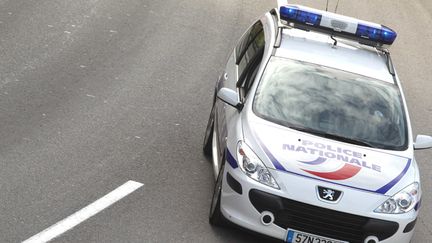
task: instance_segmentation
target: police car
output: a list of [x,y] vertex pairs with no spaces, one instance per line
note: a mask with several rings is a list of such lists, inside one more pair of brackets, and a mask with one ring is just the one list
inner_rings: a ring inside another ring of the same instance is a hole
[[216,181],[211,205],[209,221],[214,225],[222,225],[228,222],[256,232],[288,242],[341,243],[409,242],[412,236],[422,197],[418,167],[414,155],[414,150],[432,147],[432,136],[418,135],[414,141],[407,107],[398,77],[391,60],[388,48],[396,39],[396,32],[385,26],[303,6],[286,4],[265,14],[245,32],[229,57],[225,70],[217,82],[213,104],[205,135],[203,147],[205,154],[212,158]]

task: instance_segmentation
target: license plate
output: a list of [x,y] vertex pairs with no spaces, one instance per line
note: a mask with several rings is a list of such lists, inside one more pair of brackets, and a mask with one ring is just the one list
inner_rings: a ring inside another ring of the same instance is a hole
[[320,236],[307,233],[295,230],[289,229],[288,228],[286,242],[289,243],[350,243],[346,241],[342,241],[325,237]]

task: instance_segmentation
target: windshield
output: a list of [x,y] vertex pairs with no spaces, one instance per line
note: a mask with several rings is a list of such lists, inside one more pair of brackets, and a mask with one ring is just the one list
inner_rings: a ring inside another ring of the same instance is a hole
[[406,149],[407,143],[407,131],[405,117],[399,89],[395,85],[348,72],[288,59],[273,57],[269,62],[255,96],[253,108],[255,113],[261,117],[284,126],[321,136],[361,145],[385,149],[396,150]]

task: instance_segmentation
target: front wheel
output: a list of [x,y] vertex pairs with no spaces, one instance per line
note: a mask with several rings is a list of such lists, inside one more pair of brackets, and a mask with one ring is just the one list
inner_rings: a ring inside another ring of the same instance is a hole
[[222,213],[220,209],[221,196],[222,186],[224,167],[224,165],[222,165],[219,171],[219,172],[215,185],[211,204],[209,218],[209,223],[216,226],[222,226],[226,225],[226,220]]
[[215,105],[213,105],[206,129],[203,143],[203,149],[204,155],[208,157],[212,156],[212,141],[213,137],[214,121],[214,115]]

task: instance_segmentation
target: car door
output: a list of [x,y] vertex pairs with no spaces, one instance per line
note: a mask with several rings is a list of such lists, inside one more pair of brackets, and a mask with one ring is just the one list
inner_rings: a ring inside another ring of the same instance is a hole
[[[217,90],[224,87],[235,90],[239,93],[239,100],[243,102],[247,95],[257,71],[262,58],[265,44],[264,31],[262,22],[258,20],[245,32],[239,41],[234,50],[231,54],[226,66],[225,71],[217,85]],[[220,150],[219,158],[223,157],[224,150],[226,147],[226,139],[230,132],[229,125],[235,124],[237,118],[239,120],[239,110],[217,99],[216,102],[216,123],[215,127],[219,135],[218,138],[218,142]]]

